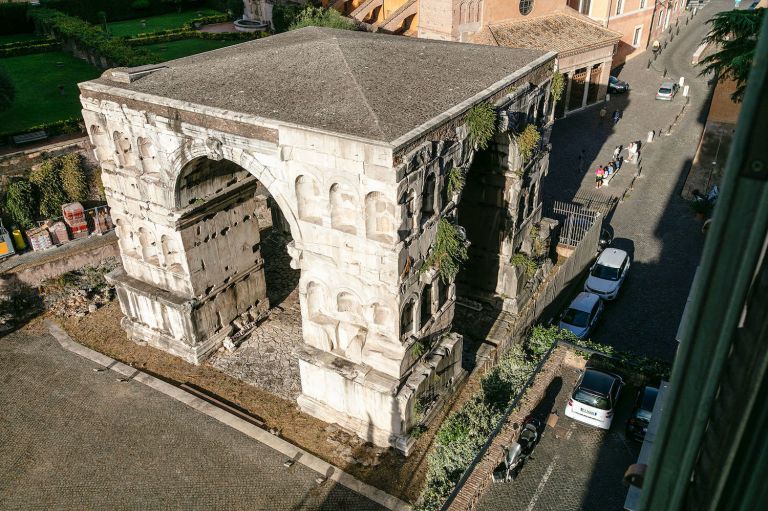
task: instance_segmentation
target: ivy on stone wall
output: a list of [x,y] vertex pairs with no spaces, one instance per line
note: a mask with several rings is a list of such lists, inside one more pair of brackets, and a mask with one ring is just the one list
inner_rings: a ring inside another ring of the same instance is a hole
[[441,219],[438,224],[436,236],[431,250],[420,271],[425,271],[431,268],[435,268],[443,282],[448,283],[452,282],[460,269],[461,264],[468,259],[467,248],[459,233],[458,229],[446,219]]
[[469,140],[473,147],[480,150],[486,149],[496,130],[496,111],[493,105],[489,102],[485,102],[474,106],[467,113],[465,119],[468,131]]
[[515,137],[520,155],[524,163],[528,161],[534,153],[539,144],[541,139],[541,135],[537,129],[533,124],[528,124],[520,134]]
[[538,265],[535,260],[525,254],[521,253],[517,253],[512,256],[511,260],[511,264],[514,266],[523,268],[525,274],[527,278],[533,277],[538,269]]
[[455,167],[448,172],[447,179],[447,191],[449,196],[452,196],[461,192],[465,184],[466,174],[461,168]]
[[562,96],[564,89],[565,82],[563,74],[556,70],[553,74],[551,85],[551,93],[554,100],[556,102],[560,100]]

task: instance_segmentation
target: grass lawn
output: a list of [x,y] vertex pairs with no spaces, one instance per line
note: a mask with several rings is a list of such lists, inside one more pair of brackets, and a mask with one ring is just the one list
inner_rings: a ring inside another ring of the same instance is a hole
[[[64,119],[80,115],[79,91],[76,84],[99,76],[101,71],[88,63],[63,52],[44,53],[0,59],[0,66],[6,69],[16,87],[16,98],[10,109],[0,113],[0,132],[16,132],[40,124]],[[59,95],[58,84],[64,85],[64,95]],[[57,67],[56,62],[64,62],[63,67]]]
[[236,44],[242,41],[206,40],[194,38],[141,46],[161,56],[164,61],[171,60]]
[[24,41],[36,39],[44,38],[44,36],[38,36],[32,33],[21,33],[23,34],[0,35],[0,45],[11,43],[19,41]]
[[[202,12],[202,16],[211,16],[223,13],[211,9],[204,8],[178,13],[171,13],[152,17],[140,18],[119,22],[108,23],[110,33],[115,37],[134,36],[140,33],[149,33],[163,30],[179,28],[186,22],[199,17],[198,12]],[[142,27],[142,20],[146,20],[146,26]]]

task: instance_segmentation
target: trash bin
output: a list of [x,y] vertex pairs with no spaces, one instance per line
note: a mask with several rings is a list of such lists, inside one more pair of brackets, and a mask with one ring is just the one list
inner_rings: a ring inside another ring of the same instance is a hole
[[19,229],[14,229],[12,232],[13,243],[18,251],[23,250],[27,248],[27,246],[22,233]]

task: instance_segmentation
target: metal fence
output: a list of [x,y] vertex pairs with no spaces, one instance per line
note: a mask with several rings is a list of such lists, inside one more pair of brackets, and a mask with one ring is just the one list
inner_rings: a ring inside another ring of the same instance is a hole
[[568,203],[555,200],[548,216],[559,221],[559,226],[557,243],[570,247],[576,247],[585,238],[587,234],[594,225],[599,214],[599,212],[583,204],[575,202]]

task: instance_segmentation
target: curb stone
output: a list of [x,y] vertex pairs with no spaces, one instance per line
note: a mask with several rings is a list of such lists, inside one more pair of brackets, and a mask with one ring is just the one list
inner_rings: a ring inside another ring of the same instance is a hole
[[45,320],[49,331],[64,349],[120,374],[125,377],[143,384],[189,406],[194,409],[231,427],[318,473],[321,479],[330,479],[380,505],[393,511],[410,511],[411,506],[396,497],[357,479],[355,477],[286,441],[269,433],[237,416],[213,405],[184,390],[95,351],[76,342],[57,324],[50,320]]

